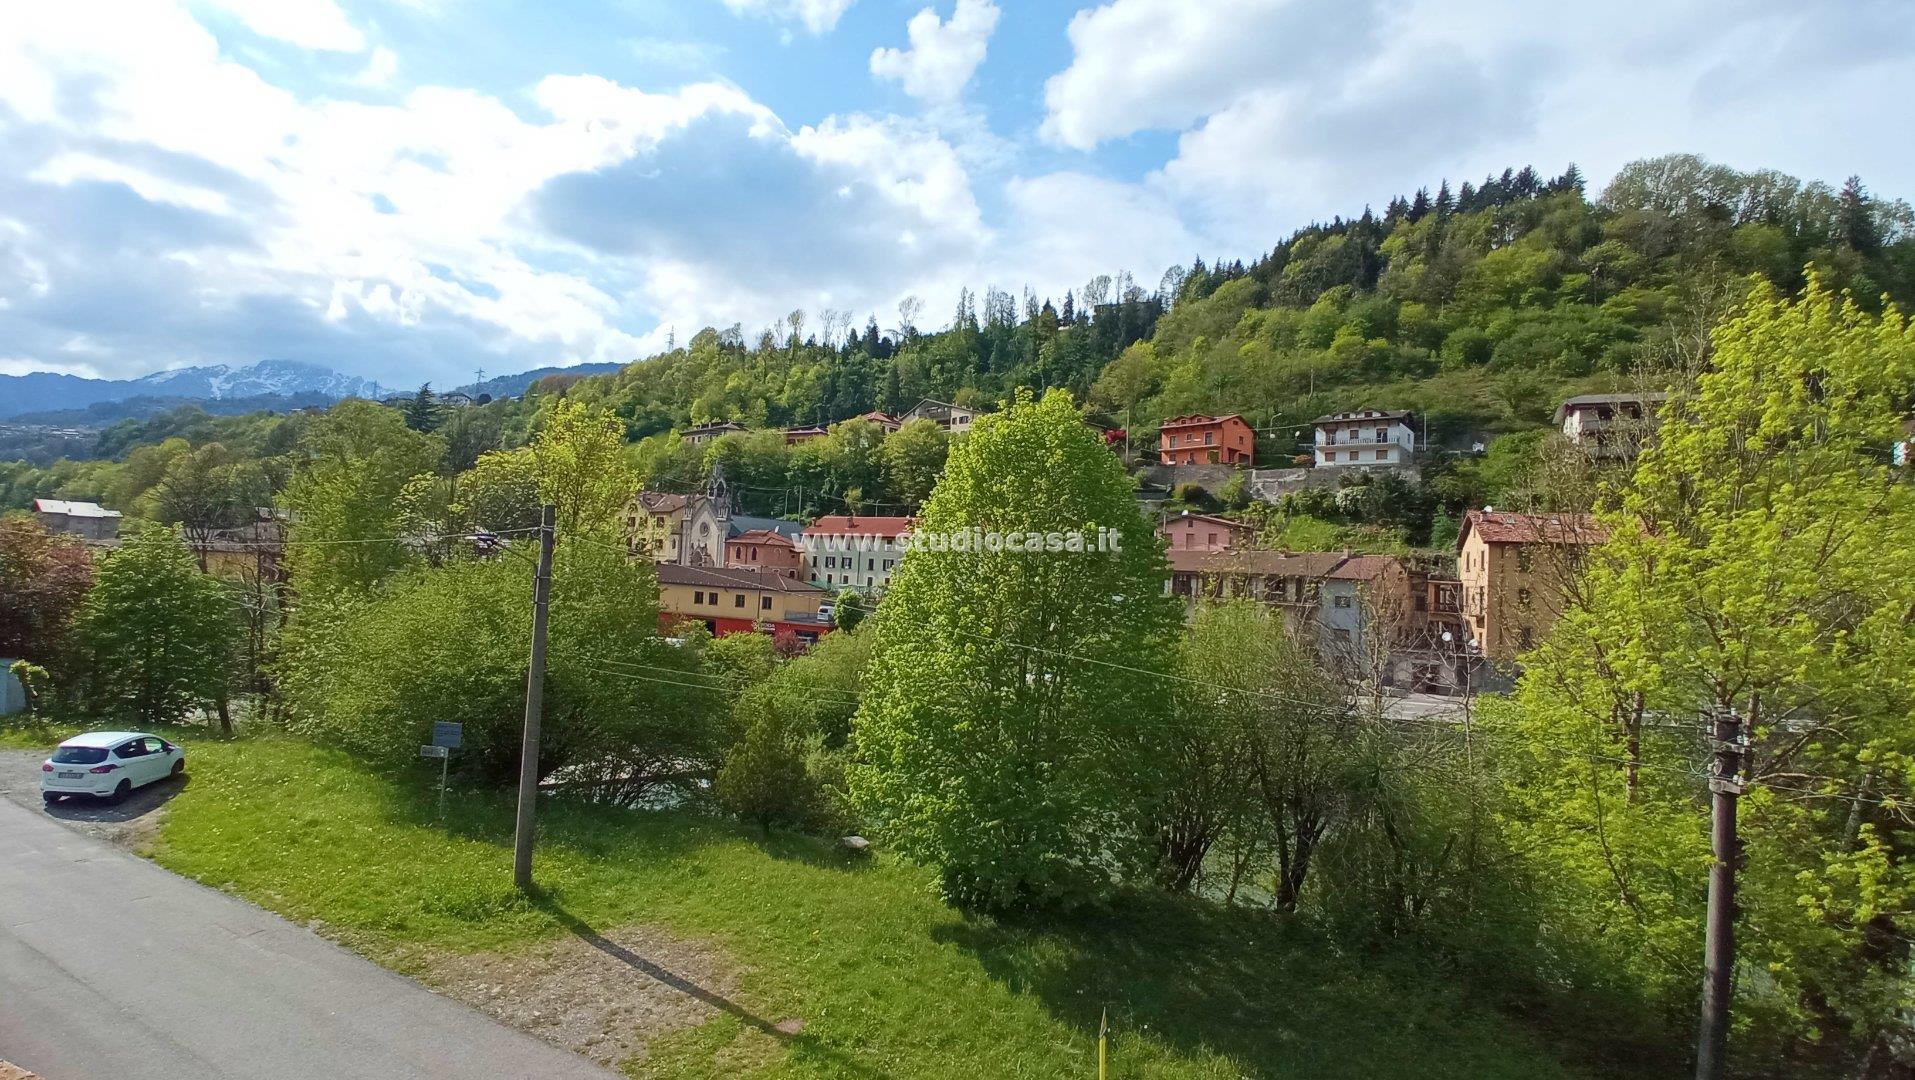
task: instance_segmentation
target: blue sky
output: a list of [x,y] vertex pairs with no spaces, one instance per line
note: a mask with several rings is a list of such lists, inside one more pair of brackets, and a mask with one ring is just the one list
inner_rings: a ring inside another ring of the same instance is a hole
[[548,364],[639,358],[708,324],[756,330],[802,308],[810,326],[895,322],[902,297],[922,297],[927,325],[943,325],[962,286],[1059,295],[1096,275],[1130,271],[1146,287],[1191,255],[1251,257],[1299,225],[1432,184],[1531,163],[1552,174],[1574,160],[1598,187],[1624,161],[1679,150],[1837,183],[1854,172],[1885,196],[1915,194],[1915,154],[1903,108],[1915,88],[1915,24],[1893,0],[1698,0],[1562,6],[1505,0],[931,0],[618,0],[534,5],[491,0],[70,0],[21,6],[0,24],[0,373],[48,370],[117,377],[182,365],[291,357],[404,386]]

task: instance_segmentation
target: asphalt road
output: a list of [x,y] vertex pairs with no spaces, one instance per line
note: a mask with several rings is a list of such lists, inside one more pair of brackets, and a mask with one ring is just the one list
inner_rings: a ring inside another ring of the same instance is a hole
[[52,1080],[225,1080],[231,1078],[386,1080],[520,1077],[607,1080],[615,1075],[402,978],[268,912],[167,872],[86,831],[79,820],[66,825],[9,791],[0,801],[0,1057]]

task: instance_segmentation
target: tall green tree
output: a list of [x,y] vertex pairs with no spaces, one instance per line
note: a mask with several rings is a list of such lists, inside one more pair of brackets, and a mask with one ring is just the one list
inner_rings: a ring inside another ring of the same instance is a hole
[[124,545],[106,557],[76,625],[76,640],[81,652],[79,679],[87,706],[98,715],[135,726],[183,720],[196,708],[218,705],[227,697],[240,628],[235,605],[220,582],[200,571],[190,548],[173,529],[152,525],[134,525]]
[[439,427],[442,420],[443,410],[429,383],[422,385],[415,394],[404,402],[402,412],[406,426],[416,432],[431,433]]
[[1747,856],[1740,915],[1743,979],[1738,980],[1737,1030],[1771,1048],[1792,1037],[1823,1039],[1885,1030],[1906,998],[1902,958],[1878,948],[1882,935],[1903,936],[1915,922],[1905,806],[1915,792],[1915,491],[1888,462],[1915,379],[1915,335],[1899,312],[1873,317],[1814,281],[1794,304],[1761,287],[1715,332],[1712,368],[1664,409],[1659,434],[1602,518],[1610,536],[1591,561],[1574,607],[1530,658],[1504,729],[1510,741],[1511,826],[1564,940],[1601,958],[1606,970],[1687,1023],[1700,982],[1704,875],[1708,862],[1707,790],[1699,778],[1709,718],[1734,709],[1751,733],[1741,820]]
[[295,588],[303,593],[337,589],[365,589],[406,564],[409,555],[398,536],[405,510],[400,496],[412,478],[435,471],[443,456],[443,445],[437,438],[410,430],[398,412],[368,401],[352,399],[337,404],[306,431],[298,446],[299,466],[284,496],[291,513],[288,562]]
[[889,498],[912,510],[918,507],[929,497],[944,467],[949,449],[950,438],[933,420],[919,419],[906,424],[884,439],[882,446],[884,483]]
[[579,401],[561,400],[554,404],[530,449],[532,467],[537,480],[540,500],[555,506],[557,526],[562,534],[575,535],[586,533],[607,537],[616,533],[620,511],[637,490],[637,475],[624,444],[622,427],[617,420]]
[[94,580],[94,567],[84,545],[74,538],[53,534],[28,514],[0,515],[0,657],[50,664],[61,654],[84,599]]
[[[1038,401],[1025,394],[1005,412],[981,418],[971,436],[953,445],[944,478],[918,518],[916,529],[932,546],[908,552],[872,628],[876,636],[857,723],[858,766],[851,776],[854,801],[908,856],[938,867],[946,896],[965,905],[999,908],[1074,902],[1095,895],[1148,845],[1135,825],[1135,787],[1150,728],[1163,722],[1168,695],[1159,673],[1169,664],[1179,612],[1163,592],[1163,547],[1135,507],[1128,477],[1078,414],[1070,395],[1059,390]],[[973,528],[1039,551],[937,549],[938,537],[970,536]],[[1048,550],[1044,535],[1066,533],[1083,540]],[[1100,529],[1116,537],[1115,549],[1096,547]]]

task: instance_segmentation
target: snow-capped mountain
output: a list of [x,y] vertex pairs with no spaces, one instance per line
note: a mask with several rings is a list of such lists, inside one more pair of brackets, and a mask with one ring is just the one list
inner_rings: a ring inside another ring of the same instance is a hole
[[218,400],[267,394],[317,394],[337,398],[372,395],[374,384],[368,380],[342,374],[318,365],[295,361],[270,359],[246,366],[215,365],[183,368],[159,372],[128,381],[136,394]]
[[266,360],[250,365],[213,365],[175,369],[126,380],[106,380],[43,372],[0,377],[0,418],[84,408],[96,404],[138,398],[212,401],[273,396],[310,400],[316,397],[333,400],[349,396],[372,396],[377,387],[372,381],[345,375],[319,365],[287,360]]

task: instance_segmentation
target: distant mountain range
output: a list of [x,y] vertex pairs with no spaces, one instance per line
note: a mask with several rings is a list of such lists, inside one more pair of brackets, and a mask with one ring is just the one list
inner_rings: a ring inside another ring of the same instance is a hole
[[[206,404],[210,411],[227,412],[293,408],[326,403],[353,396],[373,398],[414,389],[385,387],[371,380],[345,375],[319,365],[289,360],[265,360],[248,366],[214,365],[167,370],[132,379],[112,380],[43,372],[0,376],[0,419],[24,418],[32,422],[78,424],[108,423],[131,416],[146,416],[188,403]],[[601,363],[569,367],[549,367],[487,379],[482,386],[459,387],[470,394],[486,393],[496,397],[521,395],[534,381],[552,374],[596,374],[618,369],[619,363]]]
[[[581,376],[602,374],[618,370],[626,365],[616,362],[582,364],[567,367],[551,366],[486,379],[483,383],[469,384],[455,389],[476,397],[480,394],[488,394],[495,398],[521,396],[535,381],[551,375]],[[396,391],[387,390],[388,395]]]

